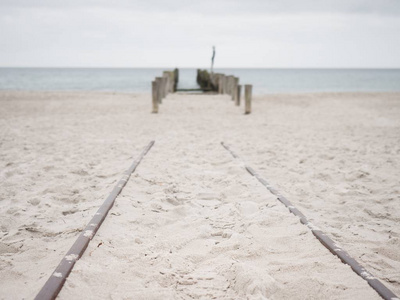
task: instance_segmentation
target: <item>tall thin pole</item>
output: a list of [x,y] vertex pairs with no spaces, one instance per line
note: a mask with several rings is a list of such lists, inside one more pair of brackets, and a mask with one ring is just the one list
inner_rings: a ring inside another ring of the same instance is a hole
[[213,68],[215,55],[216,51],[215,53],[215,46],[213,46],[213,54],[211,60],[211,74],[213,74]]

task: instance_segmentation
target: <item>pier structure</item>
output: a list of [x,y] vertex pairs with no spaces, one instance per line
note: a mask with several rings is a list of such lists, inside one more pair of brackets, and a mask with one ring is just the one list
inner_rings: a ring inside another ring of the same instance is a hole
[[[203,92],[229,95],[236,106],[240,106],[242,86],[239,83],[239,78],[232,75],[225,75],[227,74],[208,72],[207,70],[197,69],[197,74],[196,81],[199,85],[199,89],[179,89],[177,88],[179,80],[179,70],[175,69],[174,71],[164,71],[162,77],[156,77],[151,86],[152,90],[152,104],[153,106],[152,113],[158,113],[159,108],[159,104],[162,104],[162,100],[170,93],[179,92]],[[244,85],[245,99],[245,114],[251,114],[252,85]]]

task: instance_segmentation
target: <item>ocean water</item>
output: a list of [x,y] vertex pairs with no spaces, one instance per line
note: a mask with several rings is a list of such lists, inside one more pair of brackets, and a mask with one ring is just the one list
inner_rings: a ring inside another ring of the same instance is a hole
[[[381,92],[400,91],[400,69],[215,69],[215,71],[229,75],[234,75],[240,78],[240,84],[253,84],[253,94],[323,92]],[[117,69],[109,68],[0,68],[0,90],[69,90],[102,91],[142,93],[151,91],[151,82],[156,76],[160,76],[165,69],[148,68],[144,69],[124,68]],[[196,79],[196,69],[180,69],[179,88],[197,88]]]

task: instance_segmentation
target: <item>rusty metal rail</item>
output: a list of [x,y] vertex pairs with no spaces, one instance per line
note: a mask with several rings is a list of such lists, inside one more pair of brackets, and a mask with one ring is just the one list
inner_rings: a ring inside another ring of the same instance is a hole
[[85,228],[78,237],[75,242],[61,261],[45,284],[34,299],[36,300],[42,300],[55,299],[62,288],[76,261],[82,256],[90,241],[96,233],[113,205],[116,198],[120,193],[132,174],[140,163],[143,158],[151,148],[155,142],[151,141],[144,149],[137,159],[132,164],[128,170],[124,172],[123,177],[119,180],[117,184]]
[[[301,223],[307,226],[318,240],[333,254],[339,257],[342,262],[349,265],[353,270],[356,273],[365,280],[366,280],[371,287],[385,300],[394,300],[399,298],[396,295],[362,266],[353,258],[339,245],[326,235],[323,231],[307,220],[307,218],[287,199],[281,195],[279,191],[275,189],[252,168],[245,164],[246,170],[268,189],[271,193],[275,195],[279,201],[285,205],[289,210],[293,214],[299,218]],[[220,144],[235,158],[241,160],[239,156],[228,146],[223,142]]]

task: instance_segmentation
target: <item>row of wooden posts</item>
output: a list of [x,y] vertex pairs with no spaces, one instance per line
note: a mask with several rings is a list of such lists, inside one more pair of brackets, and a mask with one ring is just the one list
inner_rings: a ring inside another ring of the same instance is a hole
[[[240,106],[242,86],[239,83],[239,78],[231,75],[228,75],[217,73],[210,75],[211,85],[217,90],[219,94],[227,94],[231,96],[236,106]],[[250,114],[251,112],[252,87],[253,85],[244,85],[245,110],[245,114]]]
[[156,77],[154,81],[152,81],[152,113],[158,113],[159,108],[159,104],[162,104],[162,100],[170,93],[174,93],[176,91],[179,78],[179,71],[177,68],[172,71],[163,71],[162,77]]
[[[205,70],[197,70],[197,81],[203,91],[212,91],[217,92],[220,94],[227,94],[231,96],[236,106],[240,106],[241,94],[242,87],[239,83],[239,78],[231,75],[227,75],[219,73],[209,73]],[[179,78],[179,70],[175,69],[174,71],[164,71],[162,77],[156,77],[154,81],[152,81],[152,104],[153,106],[152,113],[158,113],[159,108],[159,104],[162,104],[162,101],[168,94],[176,91]],[[245,114],[251,114],[252,85],[244,85],[245,109]]]

